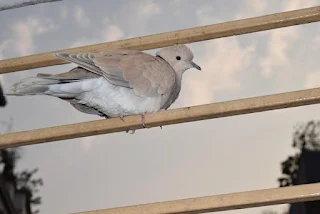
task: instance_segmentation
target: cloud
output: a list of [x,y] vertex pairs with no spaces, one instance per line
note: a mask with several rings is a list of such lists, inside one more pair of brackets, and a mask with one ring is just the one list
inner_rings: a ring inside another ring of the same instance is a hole
[[8,49],[8,44],[9,44],[11,40],[9,39],[5,40],[4,41],[0,43],[0,60],[4,59],[4,52],[7,47]]
[[268,7],[268,1],[266,0],[256,0],[254,1],[250,0],[246,0],[244,4],[246,4],[245,5],[241,11],[237,14],[236,13],[235,19],[245,19],[245,18],[257,16],[265,14],[265,12]]
[[306,76],[304,86],[306,88],[312,88],[319,87],[320,85],[320,71],[315,71],[313,72],[309,72]]
[[[262,70],[262,75],[267,78],[270,78],[276,71],[276,69],[283,69],[290,66],[290,61],[288,55],[290,48],[299,37],[299,29],[293,26],[293,27],[284,28],[280,29],[276,29],[266,33],[270,34],[269,35],[269,39],[267,45],[267,54],[259,59],[259,64]],[[285,1],[282,7],[284,11],[294,10],[312,6],[316,4],[316,1],[311,0],[311,1],[294,0],[290,1]]]
[[68,18],[69,14],[68,10],[66,6],[62,6],[60,9],[60,17],[63,21],[64,20]]
[[74,16],[74,18],[78,23],[81,27],[87,27],[89,26],[91,22],[89,18],[86,15],[84,11],[83,7],[79,6],[75,6],[73,10],[74,10],[73,18]]
[[292,0],[288,1],[285,1],[284,4],[284,11],[296,10],[298,9],[310,7],[315,6],[317,5],[317,1],[315,0],[307,0],[309,1],[303,0]]
[[22,22],[18,23],[13,26],[13,30],[17,39],[16,47],[20,53],[20,54],[25,55],[32,53],[34,50],[33,35],[33,31],[31,26],[25,23],[20,23]]
[[253,11],[257,12],[261,12],[265,11],[268,5],[268,1],[266,0],[257,0],[253,1],[249,0],[246,0],[246,4],[249,6],[250,6],[252,7],[249,9],[253,9]]
[[[240,81],[238,78],[239,74],[247,68],[251,63],[253,55],[255,51],[255,45],[249,45],[245,47],[241,47],[237,37],[229,37],[215,40],[205,41],[199,50],[194,51],[195,53],[195,60],[202,68],[201,75],[195,71],[191,73],[186,73],[184,76],[184,83],[183,93],[181,97],[184,106],[198,105],[212,102],[215,94],[228,91],[233,91],[238,90],[241,86]],[[212,15],[213,7],[204,7],[197,10],[196,12],[198,20],[201,25],[208,23],[212,23],[213,20],[217,21],[217,18]],[[198,57],[200,60],[196,61]]]
[[104,17],[102,21],[103,24],[110,24],[111,21],[109,17]]
[[98,38],[89,38],[83,37],[79,39],[74,42],[70,45],[72,47],[70,48],[83,46],[90,45],[100,43],[102,42],[102,40]]
[[42,34],[56,28],[56,25],[49,19],[44,19],[28,18],[26,22],[19,22],[13,25],[12,29],[16,38],[16,40],[15,45],[18,50],[19,53],[23,55],[31,54],[34,50],[35,46],[34,45],[33,37],[36,35]]
[[141,3],[139,10],[140,9],[141,11],[141,15],[146,16],[150,16],[154,15],[159,14],[161,13],[161,9],[159,5],[153,1],[148,1]]
[[198,58],[203,59],[198,62],[204,71],[200,74],[195,72],[189,74],[189,77],[184,84],[186,89],[183,98],[183,105],[196,105],[210,103],[214,97],[214,94],[229,91],[233,91],[238,90],[241,86],[238,77],[242,71],[243,71],[250,65],[256,47],[252,45],[244,47],[241,47],[237,39],[233,37],[231,38],[227,38],[206,42],[202,51],[204,55]]
[[28,17],[24,20],[13,23],[11,29],[12,33],[12,37],[7,39],[0,44],[0,57],[3,58],[4,53],[7,51],[12,52],[12,51],[19,55],[28,55],[33,53],[35,48],[34,37],[57,29],[58,25],[54,23],[51,19],[46,18],[34,17]]
[[293,42],[298,39],[298,32],[297,28],[291,27],[287,28],[279,29],[272,30],[274,31],[269,32],[269,39],[267,43],[267,54],[259,59],[259,64],[261,68],[262,75],[267,78],[271,77],[273,73],[274,73],[276,68],[283,69],[283,67],[289,66],[290,64],[290,60],[289,62],[288,55],[289,49]]
[[104,42],[115,41],[121,39],[125,36],[123,32],[119,26],[117,25],[109,25],[106,29],[99,31],[101,32],[97,34],[95,38],[88,38],[84,37],[76,41],[71,44],[71,47],[77,47],[82,46],[95,44]]
[[170,2],[170,3],[176,6],[180,6],[181,2],[181,0],[173,0],[171,1]]
[[[113,17],[117,19],[117,24],[119,24],[126,29],[126,35],[129,37],[134,37],[147,35],[154,30],[154,25],[153,20],[158,20],[161,15],[164,11],[158,3],[156,3],[160,1],[148,0],[140,0],[136,1],[128,1],[128,2],[121,13],[120,12],[113,14],[112,18]],[[127,14],[130,14],[131,18],[128,18]],[[108,23],[110,23],[110,19],[109,21]]]
[[115,41],[123,38],[124,37],[124,33],[122,31],[119,26],[115,25],[111,25],[109,26],[108,26],[106,30],[104,32],[104,37],[105,41]]
[[196,14],[198,21],[200,24],[201,25],[205,25],[219,22],[218,17],[215,17],[211,14],[215,14],[212,6],[205,6],[207,7],[202,7],[196,10]]

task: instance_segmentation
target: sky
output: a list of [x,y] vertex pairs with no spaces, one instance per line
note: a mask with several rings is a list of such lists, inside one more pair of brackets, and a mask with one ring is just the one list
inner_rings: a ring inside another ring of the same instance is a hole
[[[299,124],[314,120],[319,120],[319,105],[307,106],[215,119],[141,130],[132,135],[124,132],[95,136],[22,147],[23,158],[18,163],[17,170],[39,168],[38,176],[43,178],[44,184],[40,192],[43,202],[39,207],[41,213],[52,214],[60,214],[179,199],[278,187],[277,178],[281,176],[280,163],[296,151],[291,147],[294,128]],[[320,0],[292,0],[288,1],[268,0],[202,0],[194,1],[172,0],[154,1],[150,0],[116,1],[90,0],[66,0],[61,2],[51,3],[0,12],[0,59],[4,59],[80,46],[129,38],[240,19],[320,5]],[[187,71],[183,77],[182,90],[178,99],[170,109],[190,106],[318,87],[320,76],[319,66],[320,26],[317,22],[310,24],[188,44],[195,56],[194,61],[202,67],[201,73],[194,69]],[[56,98],[44,96],[30,96],[28,97],[8,97],[8,105],[0,110],[0,120],[7,121],[13,117],[13,132],[102,119],[93,115],[87,115],[77,111],[67,103]],[[38,73],[55,74],[68,71],[76,65],[68,64],[0,75],[0,79],[5,90],[11,85],[23,78],[34,76]],[[286,205],[220,212],[228,214],[257,214],[269,209],[281,211],[285,209]],[[156,50],[150,50],[146,53],[154,54]],[[0,0],[0,4],[7,1]]]

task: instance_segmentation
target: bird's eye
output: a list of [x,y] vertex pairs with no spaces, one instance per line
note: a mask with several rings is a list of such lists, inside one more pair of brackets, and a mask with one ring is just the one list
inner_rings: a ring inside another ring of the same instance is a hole
[[179,56],[176,57],[177,60],[181,60],[181,57]]

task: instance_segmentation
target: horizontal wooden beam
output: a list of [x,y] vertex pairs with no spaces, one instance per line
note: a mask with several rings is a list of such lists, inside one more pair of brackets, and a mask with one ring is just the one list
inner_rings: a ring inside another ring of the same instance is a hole
[[320,183],[310,184],[287,187],[269,189],[235,193],[211,196],[202,197],[170,201],[123,207],[92,211],[77,213],[78,214],[191,214],[211,212],[224,211],[238,209],[258,207],[272,205],[291,203],[310,201],[320,200]]
[[[169,110],[150,114],[145,116],[145,123],[148,128],[194,121],[238,115],[271,110],[287,108],[320,103],[320,88],[314,88],[316,89],[311,89],[284,93],[243,99],[203,105]],[[0,135],[0,149],[48,142],[90,136],[143,128],[141,121],[141,117],[136,115],[132,115],[124,118],[124,121],[118,118],[100,120],[80,123],[40,129],[6,134]]]
[[320,21],[320,6],[315,7],[279,13],[252,18],[204,26],[169,32],[146,36],[105,43],[55,51],[33,55],[16,58],[8,59],[0,61],[0,74],[49,66],[64,64],[68,63],[54,57],[52,53],[59,52],[68,52],[72,53],[76,52],[80,53],[85,52],[96,52],[113,49],[126,49],[145,50],[159,48],[172,45],[178,43],[184,44],[225,37],[250,33],[285,27]]

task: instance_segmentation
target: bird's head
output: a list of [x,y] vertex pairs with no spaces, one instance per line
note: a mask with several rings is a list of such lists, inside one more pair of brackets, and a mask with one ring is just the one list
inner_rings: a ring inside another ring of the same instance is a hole
[[159,50],[156,54],[156,55],[160,57],[170,64],[176,72],[180,72],[183,73],[187,70],[191,68],[195,68],[199,70],[202,68],[192,61],[194,56],[190,49],[185,45],[181,44],[177,44],[172,46],[166,47]]

